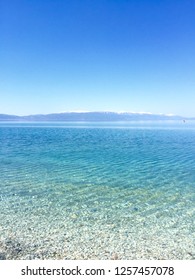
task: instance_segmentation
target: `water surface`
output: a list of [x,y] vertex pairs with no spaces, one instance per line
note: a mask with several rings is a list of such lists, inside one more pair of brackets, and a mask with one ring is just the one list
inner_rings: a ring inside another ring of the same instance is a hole
[[195,126],[194,122],[183,123],[176,122],[82,123],[11,123],[1,122],[0,128],[0,254],[8,259],[111,259],[113,255],[117,255],[119,259],[195,259],[195,226]]

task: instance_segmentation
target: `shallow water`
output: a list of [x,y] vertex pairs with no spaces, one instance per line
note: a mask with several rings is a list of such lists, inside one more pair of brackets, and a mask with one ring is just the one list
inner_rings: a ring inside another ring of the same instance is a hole
[[121,259],[195,259],[195,229],[194,225],[195,217],[195,125],[192,121],[188,123],[172,122],[145,122],[132,123],[0,123],[0,255],[8,259],[111,259],[114,255]]

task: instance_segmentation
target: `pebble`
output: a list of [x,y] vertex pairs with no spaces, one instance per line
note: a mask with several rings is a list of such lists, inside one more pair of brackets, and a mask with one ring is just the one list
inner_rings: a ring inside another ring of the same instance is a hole
[[73,219],[77,219],[77,215],[75,214],[74,214],[70,217]]
[[119,258],[117,253],[114,253],[111,258],[111,260],[118,260],[118,258]]
[[4,253],[0,253],[0,260],[6,260],[6,255]]

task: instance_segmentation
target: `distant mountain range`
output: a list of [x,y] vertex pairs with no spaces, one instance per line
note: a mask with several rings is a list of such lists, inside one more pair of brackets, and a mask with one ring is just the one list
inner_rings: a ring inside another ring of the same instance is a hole
[[173,115],[160,114],[142,113],[137,113],[125,112],[121,113],[115,112],[108,112],[105,111],[101,112],[70,112],[60,113],[46,114],[42,114],[23,116],[10,115],[4,114],[0,114],[0,121],[28,121],[37,122],[44,121],[42,122],[49,121],[73,121],[71,122],[78,121],[84,122],[97,121],[99,122],[104,121],[108,122],[111,121],[152,121],[175,120],[195,120],[195,118],[186,118],[181,116]]

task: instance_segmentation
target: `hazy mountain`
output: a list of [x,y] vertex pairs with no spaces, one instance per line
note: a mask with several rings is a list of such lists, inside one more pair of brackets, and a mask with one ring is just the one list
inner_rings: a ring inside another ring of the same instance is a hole
[[12,115],[0,114],[0,121],[55,121],[144,121],[146,120],[151,121],[176,120],[191,119],[195,119],[195,118],[185,118],[181,116],[171,115],[156,114],[146,113],[130,113],[126,112],[122,113],[112,112],[64,112],[66,113],[46,114],[47,115],[42,114],[36,115],[20,116]]
[[21,120],[21,117],[14,115],[0,114],[0,121],[17,121]]

